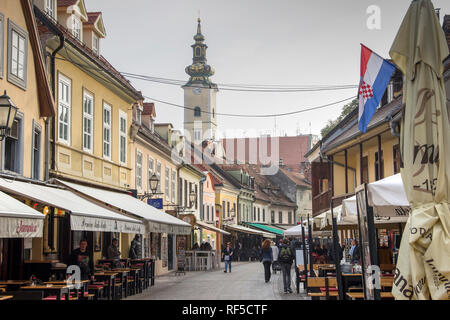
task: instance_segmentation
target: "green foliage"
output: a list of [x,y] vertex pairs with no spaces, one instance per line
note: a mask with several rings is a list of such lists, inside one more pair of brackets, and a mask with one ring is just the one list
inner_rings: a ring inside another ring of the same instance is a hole
[[358,99],[354,99],[349,103],[343,106],[342,112],[338,118],[334,120],[328,120],[328,121],[324,128],[322,128],[321,133],[322,138],[327,134],[339,123],[352,111],[356,108],[358,107]]

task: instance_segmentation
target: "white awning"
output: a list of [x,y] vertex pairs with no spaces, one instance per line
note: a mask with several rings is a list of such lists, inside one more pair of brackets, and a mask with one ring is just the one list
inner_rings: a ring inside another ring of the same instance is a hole
[[56,181],[72,190],[76,191],[105,204],[110,205],[142,218],[148,221],[149,228],[149,232],[178,234],[183,235],[187,235],[191,233],[191,225],[135,198],[128,194],[100,189],[67,182],[62,180],[56,179]]
[[0,191],[0,238],[25,238],[42,237],[43,231],[43,220],[45,217],[43,214],[8,195]]
[[27,182],[0,179],[0,189],[4,190],[22,197],[47,205],[66,211],[70,212],[71,229],[75,231],[92,231],[111,232],[134,233],[145,234],[145,227],[141,221],[134,219],[105,208],[85,199],[70,191],[57,186],[45,185]]
[[214,226],[201,221],[196,221],[195,224],[202,228],[212,231],[219,232],[226,235],[230,235],[230,233],[221,229],[214,227]]
[[[283,231],[284,235],[287,236],[302,236],[302,225],[300,224],[288,229]],[[305,228],[304,225],[303,227]]]
[[410,205],[405,193],[402,179],[400,173],[368,184],[367,186],[368,190],[368,204],[374,208],[374,215],[388,217],[400,217],[404,216],[408,217],[410,209],[409,205]]

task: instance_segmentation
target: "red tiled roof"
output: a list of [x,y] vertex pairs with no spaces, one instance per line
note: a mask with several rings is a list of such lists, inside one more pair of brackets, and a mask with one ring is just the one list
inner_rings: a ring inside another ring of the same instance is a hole
[[302,173],[292,171],[282,168],[279,169],[287,176],[297,185],[303,186],[306,187],[311,187],[311,184],[310,184],[305,181],[305,177]]
[[58,0],[57,3],[58,7],[67,7],[73,5],[74,5],[79,1],[77,0]]
[[156,117],[156,112],[154,103],[143,103],[143,110],[142,115],[153,115],[151,116]]
[[88,21],[84,24],[94,24],[98,18],[102,13],[100,12],[88,12],[87,15],[88,17]]
[[[272,152],[272,146],[278,148],[278,159],[272,159],[278,166],[279,158],[283,159],[283,164],[297,169],[299,164],[306,161],[304,155],[308,152],[310,137],[309,135],[304,135],[300,136],[268,137],[267,139],[267,156],[271,158]],[[228,143],[230,145],[234,143],[234,152],[233,156],[235,161],[239,158],[237,152],[239,146],[243,144],[245,151],[245,159],[238,159],[250,163],[256,162],[258,165],[262,164],[259,157],[259,150],[260,146],[264,146],[265,141],[258,137],[259,138],[237,138],[223,139],[222,141],[225,151]],[[250,150],[252,144],[256,150]],[[276,139],[278,139],[278,145],[276,145]],[[253,157],[249,157],[251,153]],[[256,155],[254,160],[253,155]],[[239,155],[241,158],[243,155]],[[274,152],[273,156],[275,156]]]

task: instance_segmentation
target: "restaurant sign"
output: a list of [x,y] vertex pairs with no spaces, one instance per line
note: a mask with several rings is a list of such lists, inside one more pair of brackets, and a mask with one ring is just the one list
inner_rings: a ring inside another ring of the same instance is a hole
[[43,233],[43,219],[29,219],[2,217],[0,220],[0,238],[27,238],[42,237]]
[[186,235],[190,234],[191,228],[190,226],[184,226],[168,224],[164,224],[151,221],[149,221],[149,231],[155,233],[168,233],[178,235]]
[[135,233],[144,234],[145,230],[144,225],[136,223],[131,222],[119,221],[109,219],[105,219],[94,217],[87,217],[83,216],[71,215],[71,229],[74,231],[87,231],[108,232]]

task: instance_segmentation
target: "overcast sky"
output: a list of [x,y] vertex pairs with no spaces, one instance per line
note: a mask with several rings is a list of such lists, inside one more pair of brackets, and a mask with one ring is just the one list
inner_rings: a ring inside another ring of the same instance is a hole
[[[193,37],[196,32],[198,11],[202,21],[202,32],[206,38],[208,63],[215,69],[215,75],[211,78],[215,83],[290,85],[323,85],[358,84],[360,68],[360,42],[387,59],[390,47],[411,1],[403,0],[219,0],[84,0],[88,11],[102,11],[107,34],[107,38],[101,41],[102,53],[119,71],[142,74],[157,77],[185,80],[190,79],[183,69],[192,62],[192,51]],[[346,90],[300,93],[259,93],[220,91],[217,95],[217,112],[248,114],[269,114],[287,112],[322,105],[357,95],[357,89]],[[247,119],[218,116],[218,125],[221,130],[229,129],[244,130],[251,136],[274,128],[283,129],[282,134],[294,135],[298,132],[318,134],[329,119],[334,119],[341,113],[342,104],[293,116],[261,119]],[[146,96],[183,105],[183,92],[182,87],[132,80],[133,85]],[[179,129],[183,129],[183,110],[156,102],[157,122],[164,123],[169,122]],[[369,16],[366,12],[370,5],[377,5],[381,10],[381,30],[371,30],[366,26]],[[441,8],[441,24],[444,13],[450,14],[450,0],[433,0],[434,7]]]

